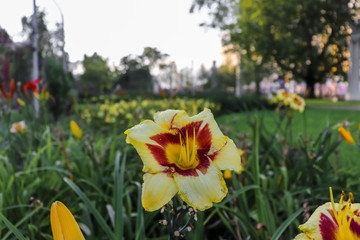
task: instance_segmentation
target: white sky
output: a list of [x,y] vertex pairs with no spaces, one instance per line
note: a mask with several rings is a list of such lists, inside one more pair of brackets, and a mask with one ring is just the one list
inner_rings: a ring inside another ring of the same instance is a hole
[[[205,12],[190,14],[189,9],[193,0],[105,0],[101,1],[87,0],[56,0],[63,13],[65,25],[65,50],[69,53],[70,61],[82,60],[84,54],[90,55],[95,52],[108,59],[110,65],[117,65],[122,57],[131,54],[141,55],[144,47],[155,47],[162,52],[170,55],[170,59],[176,62],[178,69],[194,64],[195,69],[203,63],[209,69],[213,60],[217,60],[217,67],[221,64],[223,58],[221,54],[221,33],[216,30],[199,27],[199,23],[207,21],[208,17]],[[6,29],[8,33],[16,39],[20,37],[22,16],[31,16],[33,8],[33,0],[0,0],[0,26]],[[50,28],[54,30],[55,22],[61,22],[61,16],[53,0],[36,0],[37,5],[47,12],[47,20]]]

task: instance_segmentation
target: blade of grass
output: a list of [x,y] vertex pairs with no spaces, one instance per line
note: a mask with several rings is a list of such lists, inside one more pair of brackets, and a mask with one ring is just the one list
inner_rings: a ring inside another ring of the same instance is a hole
[[[249,185],[236,191],[232,194],[231,195],[231,196],[226,198],[225,200],[220,203],[219,204],[224,205],[228,202],[235,198],[236,197],[249,190],[255,189],[259,189],[259,186],[255,185]],[[217,205],[218,205],[218,204],[214,204]]]
[[142,190],[141,185],[139,182],[133,182],[136,184],[138,191],[137,211],[136,220],[136,235],[135,239],[138,240],[142,239],[141,240],[145,239],[144,224],[144,217],[142,204],[141,199]]
[[285,220],[276,231],[271,238],[271,240],[278,240],[281,236],[282,234],[291,223],[303,212],[303,209],[300,209],[294,213]]
[[17,239],[22,240],[26,240],[26,239],[20,231],[8,220],[5,216],[0,213],[0,222],[2,221],[17,238]]
[[124,174],[126,159],[126,153],[125,151],[123,158],[122,156],[121,169],[120,166],[121,152],[117,151],[115,159],[115,168],[114,181],[115,185],[114,187],[115,193],[114,191],[115,209],[115,233],[116,239],[122,239],[123,235],[124,224],[123,219],[123,207],[124,185]]
[[[260,174],[259,157],[259,153],[260,133],[259,118],[255,115],[254,122],[254,130],[253,128],[254,134],[254,144],[253,155],[252,168],[254,179],[254,181],[255,185],[260,186]],[[265,224],[270,234],[271,234],[275,231],[275,227],[274,222],[271,221],[266,210],[265,206],[266,206],[262,192],[260,188],[256,189],[255,190],[255,196],[258,218],[259,216],[259,222]]]
[[80,188],[73,182],[68,178],[65,177],[64,180],[69,186],[69,187],[73,189],[78,196],[80,197],[87,207],[90,213],[93,215],[100,226],[104,231],[110,239],[116,240],[117,239],[115,235],[107,224],[103,217],[101,215],[97,210],[93,204],[90,200]]
[[[15,227],[18,227],[28,219],[32,217],[34,214],[40,210],[40,208],[37,208],[35,209],[24,217],[18,222],[15,225]],[[5,240],[11,235],[11,231],[9,231],[9,232],[5,234],[3,238],[0,240]]]
[[233,235],[236,240],[237,236],[233,228],[229,222],[220,210],[219,208],[216,208],[217,213],[220,218],[225,226]]

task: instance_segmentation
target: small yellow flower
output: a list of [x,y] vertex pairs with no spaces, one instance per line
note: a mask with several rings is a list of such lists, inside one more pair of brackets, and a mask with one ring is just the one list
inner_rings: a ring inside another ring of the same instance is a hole
[[305,103],[304,99],[295,93],[294,93],[290,95],[289,101],[290,107],[291,109],[299,111],[301,113],[303,112],[305,107]]
[[85,240],[85,239],[76,221],[71,213],[66,206],[62,203],[58,201],[52,204],[50,214],[50,221],[54,240]]
[[17,101],[19,104],[20,105],[23,107],[25,106],[25,102],[19,98],[17,98]]
[[341,126],[338,130],[338,131],[342,137],[345,141],[346,142],[351,144],[355,144],[355,142],[353,138],[352,137],[351,133],[347,130],[342,127]]
[[73,134],[77,139],[81,139],[82,136],[82,132],[80,128],[76,122],[75,121],[71,121],[70,123],[70,127]]

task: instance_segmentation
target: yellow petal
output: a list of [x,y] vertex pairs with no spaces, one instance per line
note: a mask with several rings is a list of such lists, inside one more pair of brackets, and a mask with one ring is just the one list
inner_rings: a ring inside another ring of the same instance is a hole
[[73,134],[77,139],[81,139],[82,135],[82,132],[80,128],[77,124],[76,122],[72,121],[70,123],[70,127]]
[[132,144],[137,151],[141,158],[144,164],[143,172],[147,172],[152,173],[162,172],[166,167],[160,165],[155,159],[148,147],[147,144],[160,145],[153,140],[149,138],[162,133],[168,133],[169,131],[161,127],[152,121],[150,120],[145,120],[139,124],[125,131],[125,134],[127,134],[126,141],[128,144]]
[[163,128],[167,129],[168,131],[172,126],[172,124],[176,118],[181,118],[181,117],[186,115],[187,116],[186,112],[182,110],[165,110],[167,111],[156,112],[154,115],[154,119],[155,123],[156,123]]
[[55,240],[85,240],[85,239],[76,221],[71,213],[67,208],[65,205],[58,201],[53,203],[51,207],[50,218],[51,226],[54,239]]
[[178,174],[174,174],[174,179],[178,189],[180,197],[189,205],[195,209],[204,210],[212,207],[214,203],[220,202],[226,195],[228,191],[226,184],[224,180],[221,172],[215,164],[211,163],[207,170],[205,174],[197,170],[198,176],[183,176]]
[[293,239],[296,240],[309,240],[309,238],[303,233],[299,234]]
[[177,188],[173,178],[168,176],[166,173],[160,173],[155,174],[145,173],[143,178],[144,180],[142,191],[142,202],[143,206],[146,211],[154,211],[160,208],[170,201],[177,192]]
[[233,141],[227,137],[223,137],[215,139],[211,146],[211,148],[209,154],[211,156],[213,156],[212,159],[221,170],[225,170],[228,169],[233,170],[238,173],[242,172],[244,169],[241,163],[241,157],[237,148]]

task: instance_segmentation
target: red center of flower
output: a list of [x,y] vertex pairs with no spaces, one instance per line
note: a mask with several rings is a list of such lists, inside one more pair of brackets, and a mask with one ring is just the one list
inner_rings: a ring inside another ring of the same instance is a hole
[[160,165],[168,167],[166,171],[170,174],[177,173],[186,176],[198,176],[197,170],[205,173],[210,164],[208,153],[211,145],[211,133],[207,124],[202,127],[202,121],[193,122],[179,129],[173,129],[174,133],[157,134],[151,137],[158,145],[152,144],[147,144],[147,146],[156,160]]
[[296,105],[301,106],[302,102],[298,99],[300,98],[295,97],[294,96],[293,101]]

